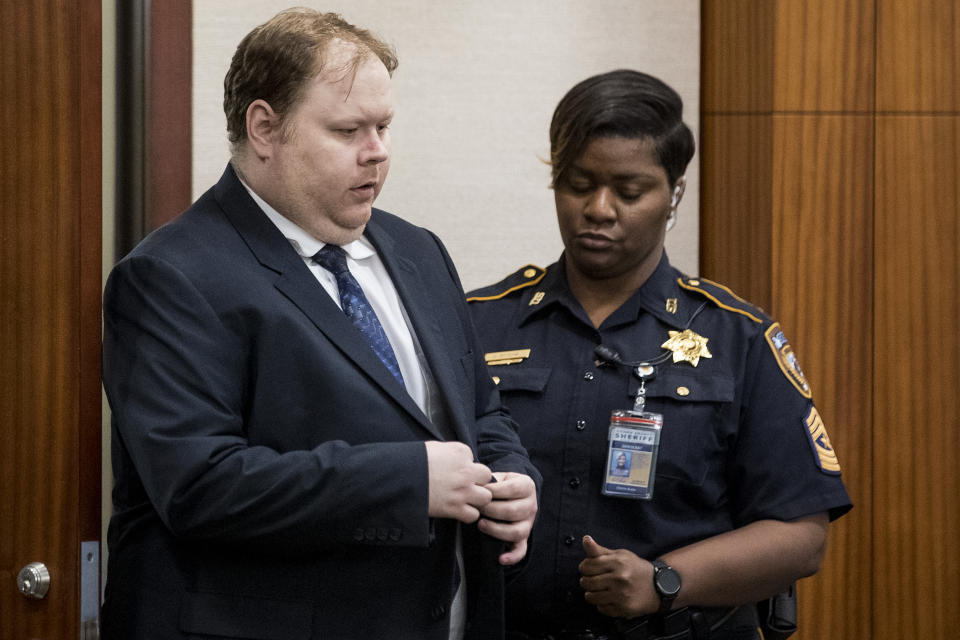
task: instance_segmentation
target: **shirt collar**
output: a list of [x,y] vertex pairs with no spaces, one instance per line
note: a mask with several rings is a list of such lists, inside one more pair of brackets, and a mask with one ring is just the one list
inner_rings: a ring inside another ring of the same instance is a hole
[[[655,270],[642,286],[603,323],[606,328],[636,320],[642,312],[649,313],[670,326],[682,328],[695,311],[697,301],[684,294],[678,283],[682,274],[671,266],[665,251]],[[518,321],[523,324],[535,315],[542,312],[556,304],[562,305],[584,321],[589,322],[581,306],[570,291],[565,272],[565,256],[561,255],[560,259],[548,268],[544,277],[538,284],[524,292],[521,305],[523,310]]]
[[[276,226],[298,254],[305,259],[310,258],[318,252],[326,243],[315,238],[294,222],[280,213],[257,194],[241,177],[241,182],[256,203],[271,221]],[[372,243],[363,235],[360,239],[347,244],[342,247],[349,257],[356,262],[374,255],[376,251]]]

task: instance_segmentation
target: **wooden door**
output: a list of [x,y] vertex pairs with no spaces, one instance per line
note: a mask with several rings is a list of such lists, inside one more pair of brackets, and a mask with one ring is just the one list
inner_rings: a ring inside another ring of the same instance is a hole
[[[4,147],[0,163],[0,640],[81,638],[81,578],[81,567],[92,569],[94,597],[83,604],[95,627],[98,603],[96,570],[100,521],[100,443],[101,123],[101,0],[0,0],[0,127]],[[42,561],[52,577],[44,599],[28,599],[18,591],[16,577],[25,564]]]

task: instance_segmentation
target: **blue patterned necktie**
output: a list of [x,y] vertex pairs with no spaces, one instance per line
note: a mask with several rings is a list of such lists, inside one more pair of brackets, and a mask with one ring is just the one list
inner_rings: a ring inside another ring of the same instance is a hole
[[342,310],[365,337],[373,350],[386,367],[403,387],[404,381],[395,354],[382,326],[359,284],[349,270],[346,261],[346,254],[341,247],[327,243],[323,248],[312,257],[315,262],[335,276],[339,292]]

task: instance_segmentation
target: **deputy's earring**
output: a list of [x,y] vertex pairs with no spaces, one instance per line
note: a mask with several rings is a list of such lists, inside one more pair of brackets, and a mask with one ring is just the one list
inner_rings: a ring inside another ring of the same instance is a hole
[[666,223],[666,230],[669,231],[675,226],[677,218],[677,208],[681,198],[685,189],[685,176],[681,176],[678,180],[672,195],[670,206]]

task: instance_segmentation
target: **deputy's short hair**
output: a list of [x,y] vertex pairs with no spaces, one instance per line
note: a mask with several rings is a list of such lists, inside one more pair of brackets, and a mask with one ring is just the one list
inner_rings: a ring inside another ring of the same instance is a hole
[[660,80],[642,72],[621,69],[593,76],[582,81],[569,90],[556,107],[550,127],[552,186],[556,187],[564,178],[569,167],[583,152],[593,139],[614,137],[651,139],[654,144],[658,160],[666,173],[670,184],[674,185],[683,174],[694,153],[695,145],[692,133],[682,119],[683,103],[677,92]]

